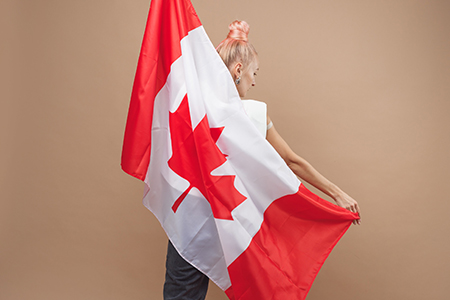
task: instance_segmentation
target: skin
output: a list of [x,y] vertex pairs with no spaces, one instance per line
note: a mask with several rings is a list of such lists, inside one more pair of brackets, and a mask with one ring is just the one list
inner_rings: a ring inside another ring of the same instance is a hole
[[[360,214],[360,209],[358,203],[351,197],[317,171],[313,166],[304,159],[295,153],[289,146],[276,130],[274,125],[267,132],[266,138],[268,141],[281,156],[292,171],[300,178],[331,197],[335,201],[337,205],[356,213]],[[240,83],[236,85],[238,91],[241,98],[244,98],[249,89],[256,85],[256,76],[259,69],[259,63],[256,58],[248,67],[245,67],[242,62],[236,62],[229,67],[229,70],[235,80],[241,78]],[[361,221],[356,219],[353,223],[359,225]],[[267,122],[268,124],[272,121],[267,115]]]
[[250,88],[256,84],[256,76],[259,69],[259,64],[257,60],[254,60],[246,69],[241,62],[237,62],[231,69],[230,71],[233,75],[234,79],[241,78],[240,83],[236,86],[238,91],[241,98],[245,97],[246,94]]

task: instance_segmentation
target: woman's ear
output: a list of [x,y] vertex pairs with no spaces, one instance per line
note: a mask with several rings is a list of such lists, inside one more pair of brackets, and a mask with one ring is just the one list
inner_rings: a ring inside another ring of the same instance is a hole
[[234,75],[234,79],[236,79],[242,76],[243,66],[241,62],[236,62],[232,70],[232,74]]

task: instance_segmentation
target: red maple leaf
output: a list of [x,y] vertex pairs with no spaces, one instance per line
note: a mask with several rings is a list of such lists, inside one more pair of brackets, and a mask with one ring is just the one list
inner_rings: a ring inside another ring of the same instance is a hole
[[230,212],[247,198],[238,192],[234,185],[235,175],[221,175],[219,176],[211,175],[211,172],[226,162],[226,157],[217,146],[216,143],[222,132],[224,127],[218,128],[210,128],[206,115],[196,127],[192,129],[190,113],[187,96],[186,95],[175,113],[170,113],[169,119],[172,148],[172,156],[168,162],[169,166],[174,172],[188,181],[190,185],[176,201],[172,207],[173,211],[176,212],[179,206],[193,187],[197,188],[207,200],[210,204],[214,217],[218,219],[224,219],[233,220]]

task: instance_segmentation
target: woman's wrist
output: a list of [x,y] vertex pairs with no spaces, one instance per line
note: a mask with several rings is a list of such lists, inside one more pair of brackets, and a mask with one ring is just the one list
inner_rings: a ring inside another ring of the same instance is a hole
[[344,193],[339,187],[333,184],[332,183],[329,189],[329,196],[333,198],[333,200],[337,201],[341,198],[343,197]]

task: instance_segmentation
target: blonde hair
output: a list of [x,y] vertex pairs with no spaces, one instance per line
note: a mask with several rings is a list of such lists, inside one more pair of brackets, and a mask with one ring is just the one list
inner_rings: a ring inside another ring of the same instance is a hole
[[227,67],[229,68],[235,63],[240,62],[243,64],[243,68],[247,69],[250,65],[257,57],[257,53],[253,45],[248,42],[249,25],[244,21],[240,21],[236,20],[229,25],[229,33],[226,39],[222,41],[216,49]]

